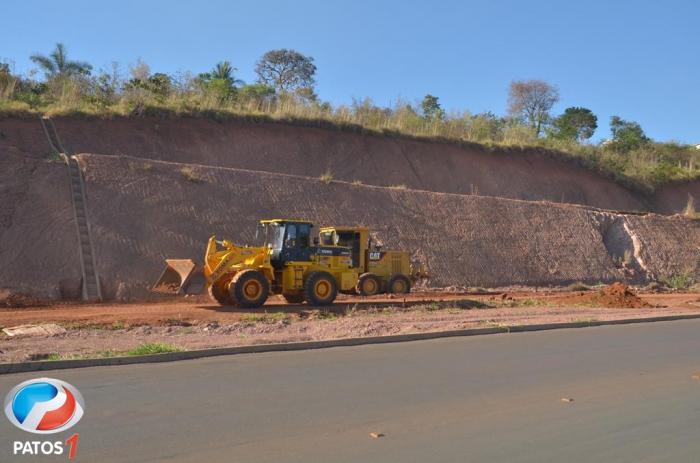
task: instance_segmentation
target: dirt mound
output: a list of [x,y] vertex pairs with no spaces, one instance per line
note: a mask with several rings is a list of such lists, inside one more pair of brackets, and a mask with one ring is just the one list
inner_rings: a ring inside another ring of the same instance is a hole
[[11,308],[34,307],[45,305],[46,302],[32,295],[20,292],[17,292],[5,289],[0,289],[0,308]]
[[653,306],[638,296],[626,285],[620,282],[616,282],[597,291],[588,293],[580,293],[579,295],[563,298],[560,302],[566,304],[594,306],[605,308],[649,308]]

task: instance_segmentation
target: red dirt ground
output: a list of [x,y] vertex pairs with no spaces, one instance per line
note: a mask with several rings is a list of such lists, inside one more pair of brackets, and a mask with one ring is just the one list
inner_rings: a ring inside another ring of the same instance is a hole
[[[191,323],[198,323],[215,321],[220,323],[238,321],[251,314],[284,313],[298,315],[316,309],[305,304],[287,304],[278,296],[271,297],[263,308],[253,310],[219,306],[202,296],[187,298],[175,298],[163,302],[111,304],[62,304],[14,309],[0,309],[0,328],[24,324],[54,322],[77,325],[106,325],[118,322],[129,326],[148,325],[169,325],[175,320]],[[390,298],[385,296],[365,297],[340,296],[334,305],[323,309],[329,312],[341,314],[354,307],[358,310],[382,307],[404,308],[421,304],[459,302],[470,301],[474,307],[483,310],[490,308],[537,307],[560,311],[567,308],[572,313],[584,307],[603,309],[608,308],[641,308],[656,309],[649,312],[658,315],[667,312],[669,308],[700,311],[700,295],[696,293],[676,293],[644,294],[642,299],[635,295],[624,285],[612,285],[600,291],[576,292],[546,292],[520,291],[505,293],[479,293],[475,294],[439,292],[413,293],[406,297]],[[546,317],[547,310],[540,312]]]
[[560,299],[571,298],[580,302],[577,293],[512,292],[507,294],[441,295],[442,302],[428,302],[428,295],[413,295],[404,303],[403,299],[347,299],[334,305],[327,313],[311,309],[304,305],[286,305],[274,300],[262,309],[251,313],[217,306],[202,300],[190,300],[144,304],[102,305],[77,305],[7,310],[0,310],[0,326],[55,321],[67,328],[66,333],[42,337],[7,337],[0,334],[0,362],[18,362],[32,360],[108,355],[118,355],[143,343],[163,343],[185,349],[196,349],[270,343],[293,342],[428,332],[484,327],[612,320],[677,315],[700,315],[700,293],[643,294],[650,307],[640,308],[604,308],[588,305],[561,305]]

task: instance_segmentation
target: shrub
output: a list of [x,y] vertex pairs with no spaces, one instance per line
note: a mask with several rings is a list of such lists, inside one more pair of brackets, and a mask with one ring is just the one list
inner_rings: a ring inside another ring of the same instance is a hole
[[686,289],[693,285],[695,281],[692,272],[688,271],[688,272],[677,273],[661,279],[660,281],[666,286],[673,289],[680,290]]
[[330,184],[333,180],[334,179],[334,175],[330,169],[328,169],[318,178],[326,184]]
[[199,176],[192,167],[186,166],[182,168],[181,167],[180,171],[185,179],[190,182],[195,183],[203,183],[204,179]]

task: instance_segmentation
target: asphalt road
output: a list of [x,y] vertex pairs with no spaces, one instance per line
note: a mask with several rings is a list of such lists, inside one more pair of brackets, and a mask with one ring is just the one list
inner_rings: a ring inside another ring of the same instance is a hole
[[[86,415],[74,429],[81,434],[77,461],[96,462],[327,462],[700,462],[700,381],[690,378],[700,370],[700,320],[460,338],[309,351],[232,356],[165,364],[95,368],[0,376],[0,393],[4,394],[19,381],[43,375],[65,380],[80,389],[86,400]],[[31,461],[10,455],[12,440],[36,440],[35,436],[19,431],[3,417],[0,421],[0,461]],[[370,432],[384,433],[385,437],[371,438]],[[56,436],[66,439],[74,430]]]

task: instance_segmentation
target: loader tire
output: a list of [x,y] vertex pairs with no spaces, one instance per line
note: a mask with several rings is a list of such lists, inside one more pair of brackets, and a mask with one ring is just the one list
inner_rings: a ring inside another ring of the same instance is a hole
[[224,280],[222,283],[221,280],[218,282],[216,282],[209,286],[208,293],[211,299],[215,301],[224,306],[235,305],[235,301],[231,297],[229,293],[227,288],[229,280]]
[[249,269],[238,272],[234,277],[229,285],[229,293],[240,308],[256,308],[262,306],[268,298],[270,287],[269,281],[259,270]]
[[305,298],[303,294],[283,294],[283,296],[288,303],[294,304],[298,304],[303,303]]
[[381,292],[381,282],[377,275],[370,273],[365,273],[360,275],[356,284],[355,288],[357,293],[362,296],[370,296],[375,295]]
[[411,287],[411,282],[409,278],[402,274],[396,274],[391,276],[388,282],[387,287],[387,292],[393,294],[409,294]]
[[336,280],[330,273],[323,271],[317,271],[311,273],[306,280],[304,284],[304,298],[308,304],[321,306],[332,304],[338,293]]

